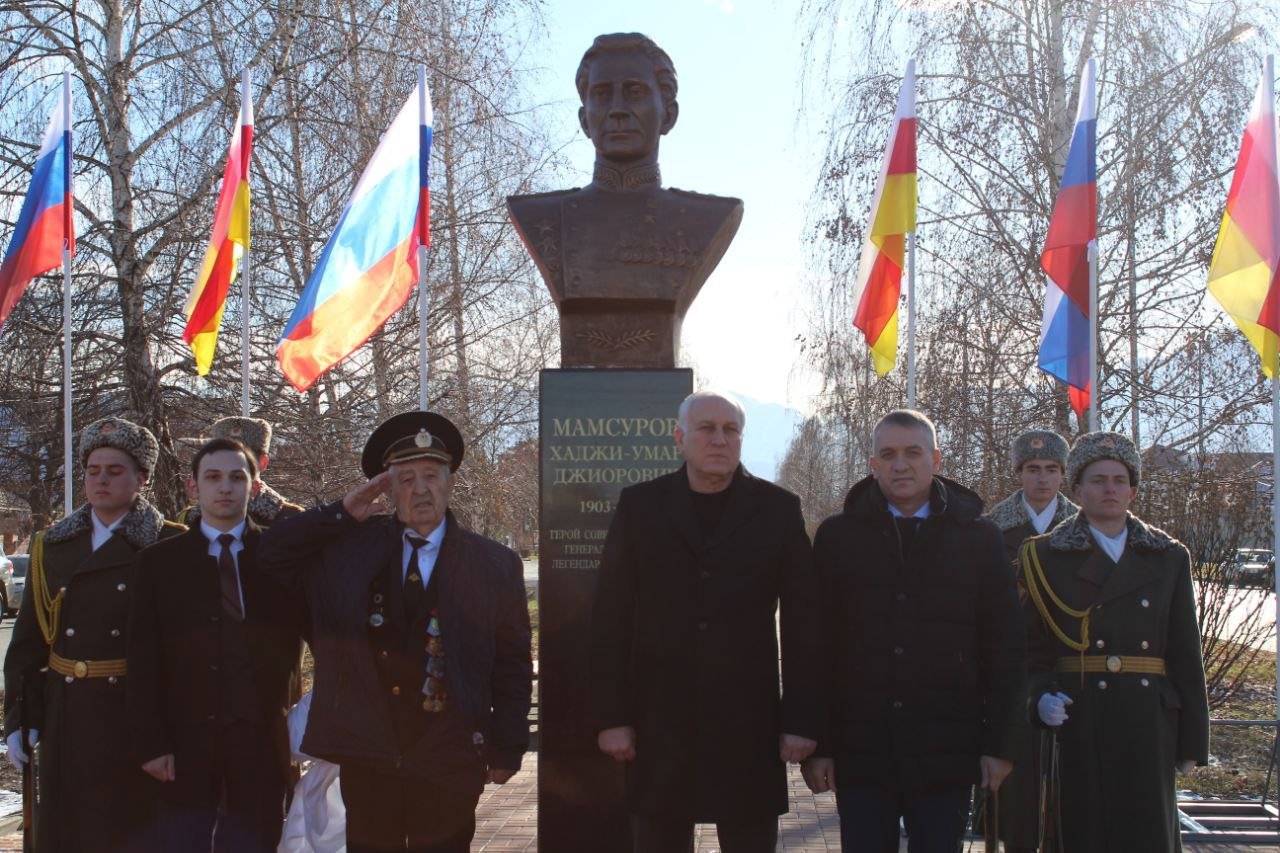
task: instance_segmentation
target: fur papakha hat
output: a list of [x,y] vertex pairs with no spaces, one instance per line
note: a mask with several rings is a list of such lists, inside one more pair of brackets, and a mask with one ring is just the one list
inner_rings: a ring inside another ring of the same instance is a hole
[[1068,456],[1067,469],[1068,483],[1074,487],[1088,466],[1097,461],[1109,459],[1122,463],[1129,471],[1131,486],[1138,486],[1141,473],[1141,458],[1134,444],[1128,437],[1116,432],[1101,431],[1081,435],[1075,442]]
[[269,453],[273,430],[272,425],[266,420],[248,417],[224,417],[214,422],[210,429],[210,437],[232,439],[240,442],[260,457]]
[[1012,445],[1014,471],[1020,470],[1024,463],[1033,459],[1056,461],[1065,469],[1068,452],[1068,445],[1065,439],[1056,433],[1048,430],[1034,429],[1025,432],[1016,437]]
[[108,417],[94,422],[85,427],[80,435],[79,448],[79,460],[82,466],[86,464],[88,456],[95,450],[104,447],[110,447],[120,450],[133,458],[140,468],[149,475],[154,470],[159,454],[158,441],[149,430],[122,418]]

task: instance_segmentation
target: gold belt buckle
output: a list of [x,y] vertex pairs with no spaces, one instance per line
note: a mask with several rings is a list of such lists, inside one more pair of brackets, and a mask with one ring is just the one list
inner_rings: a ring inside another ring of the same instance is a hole
[[1122,668],[1122,660],[1120,656],[1116,655],[1111,655],[1106,658],[1106,670],[1112,674],[1121,672]]
[[73,666],[73,673],[76,678],[85,678],[88,674],[88,666],[86,662],[82,660],[75,662]]

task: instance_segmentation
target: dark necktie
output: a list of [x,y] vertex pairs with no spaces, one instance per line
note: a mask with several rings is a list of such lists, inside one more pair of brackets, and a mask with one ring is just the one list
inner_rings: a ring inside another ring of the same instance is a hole
[[414,550],[406,570],[404,586],[404,607],[407,621],[411,623],[417,616],[425,597],[425,591],[423,579],[423,564],[422,560],[424,547],[428,540],[407,534],[406,538]]
[[222,546],[218,560],[222,607],[226,614],[237,621],[244,619],[235,559],[231,551],[231,546],[235,539],[234,535],[227,533],[218,535],[217,540]]

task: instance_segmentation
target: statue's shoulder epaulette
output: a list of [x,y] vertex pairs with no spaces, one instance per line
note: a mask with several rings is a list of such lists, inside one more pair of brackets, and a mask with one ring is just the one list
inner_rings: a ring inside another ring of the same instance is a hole
[[741,198],[721,196],[671,187],[666,189],[670,192],[692,201],[703,203],[714,206],[734,207],[744,205]]

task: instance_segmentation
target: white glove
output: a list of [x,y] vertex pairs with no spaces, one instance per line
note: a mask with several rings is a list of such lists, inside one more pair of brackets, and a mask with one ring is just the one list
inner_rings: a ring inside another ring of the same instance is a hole
[[[9,734],[5,740],[8,758],[13,767],[20,772],[29,759],[28,753],[23,747],[20,729]],[[33,750],[39,740],[39,733],[37,729],[28,729],[27,744]]]
[[1055,727],[1061,726],[1068,718],[1066,711],[1066,706],[1072,704],[1071,698],[1060,692],[1055,694],[1046,693],[1041,696],[1037,704],[1037,712],[1040,719],[1046,726]]

